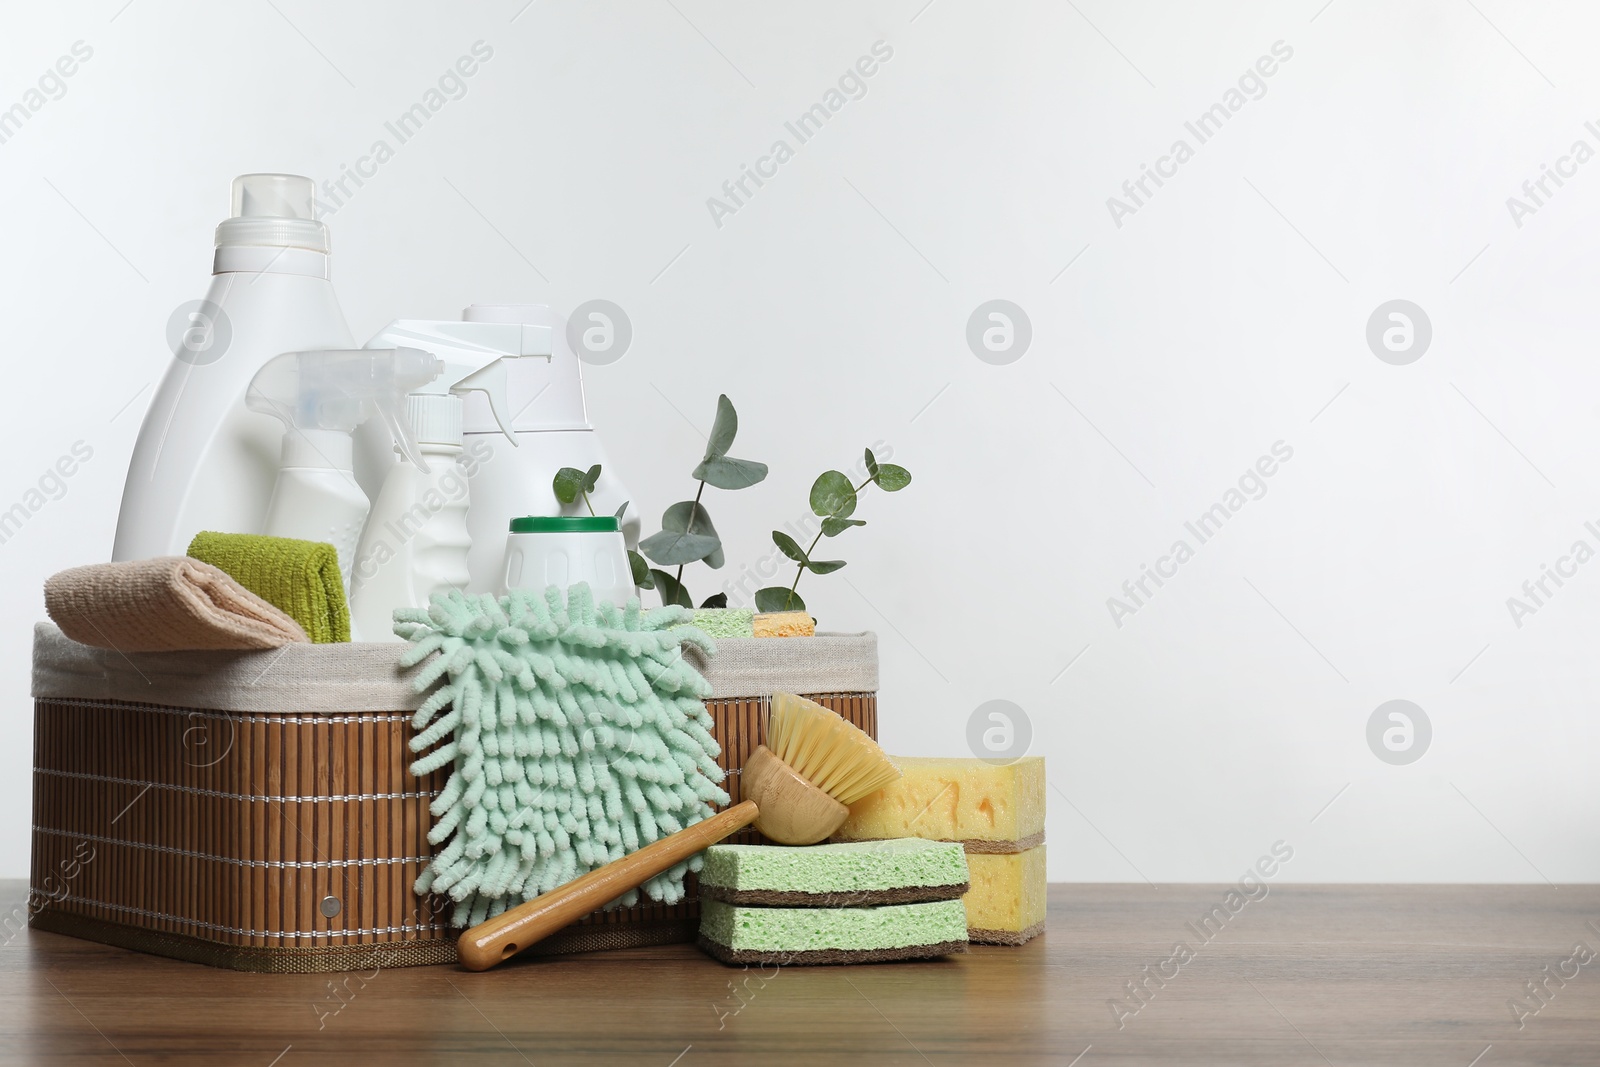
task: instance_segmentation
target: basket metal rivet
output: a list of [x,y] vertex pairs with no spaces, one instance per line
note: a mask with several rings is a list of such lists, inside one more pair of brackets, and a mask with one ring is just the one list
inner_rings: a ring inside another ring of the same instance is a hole
[[340,900],[336,897],[330,895],[323,898],[320,905],[320,910],[324,916],[331,919],[339,914],[342,906]]

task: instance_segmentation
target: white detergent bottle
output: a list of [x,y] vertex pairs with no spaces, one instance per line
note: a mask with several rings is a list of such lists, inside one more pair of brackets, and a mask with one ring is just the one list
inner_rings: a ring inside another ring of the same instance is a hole
[[329,280],[329,228],[315,219],[314,186],[310,178],[280,174],[246,174],[233,180],[232,215],[217,227],[213,279],[204,301],[180,310],[172,325],[172,360],[156,392],[137,439],[126,480],[113,551],[116,561],[185,553],[192,537],[200,531],[253,532],[261,529],[277,473],[281,430],[270,420],[247,409],[243,397],[252,378],[268,360],[285,351],[355,347]]
[[525,343],[522,327],[445,321],[398,320],[379,333],[368,346],[402,344],[424,348],[443,359],[445,373],[407,398],[407,417],[429,469],[425,472],[393,455],[357,546],[351,580],[351,621],[366,641],[401,640],[393,634],[393,612],[399,608],[426,608],[433,593],[467,589],[470,540],[467,524],[470,498],[469,480],[478,468],[480,448],[463,455],[462,415],[464,395],[480,391],[512,445],[505,399],[506,363],[523,357],[548,358],[548,344],[533,330]]
[[362,349],[322,350],[284,353],[268,361],[250,382],[245,399],[251,410],[274,416],[283,424],[280,465],[260,531],[268,535],[331,543],[336,550],[347,590],[357,543],[369,510],[369,499],[354,479],[352,432],[373,414],[380,416],[395,442],[410,461],[425,471],[428,467],[402,414],[407,394],[436,377],[443,368],[440,360],[421,350],[402,348],[384,350]]
[[641,523],[637,502],[620,479],[587,417],[580,362],[566,341],[566,319],[544,304],[472,305],[462,315],[467,323],[515,324],[549,330],[551,359],[507,362],[506,395],[517,448],[500,439],[494,413],[481,396],[468,396],[464,413],[464,438],[468,451],[483,451],[472,480],[468,526],[473,544],[468,558],[469,592],[494,592],[499,585],[510,520],[528,516],[589,515],[582,499],[565,506],[556,497],[551,483],[560,467],[571,467],[586,471],[596,463],[602,466],[601,478],[588,500],[596,515],[610,515],[627,503],[620,525],[627,548],[636,547]]

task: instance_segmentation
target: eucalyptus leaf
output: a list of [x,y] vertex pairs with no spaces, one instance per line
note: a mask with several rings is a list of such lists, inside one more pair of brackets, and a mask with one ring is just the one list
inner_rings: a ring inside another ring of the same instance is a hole
[[639,550],[653,562],[661,566],[679,566],[704,559],[720,548],[720,541],[717,537],[664,529],[639,543]]
[[804,565],[806,569],[816,574],[829,574],[846,566],[846,561],[840,560],[809,560]]
[[664,532],[685,533],[707,536],[717,540],[717,547],[703,558],[707,565],[715,569],[724,566],[725,558],[719,536],[704,505],[693,501],[681,501],[670,506],[662,517],[661,525]]
[[622,505],[618,507],[614,515],[619,524],[623,521],[624,514],[632,501],[625,501]]
[[600,464],[594,464],[583,477],[582,486],[582,491],[585,493],[593,492],[597,484],[602,469]]
[[693,609],[693,603],[686,589],[670,574],[660,569],[652,569],[650,573],[654,581],[654,587],[659,592],[663,606],[675,605]]
[[831,516],[823,519],[821,526],[821,531],[825,536],[834,537],[853,526],[863,526],[867,523],[863,520],[848,518],[839,518]]
[[841,472],[830,470],[818,477],[811,488],[809,500],[813,512],[819,516],[844,518],[853,513],[856,505],[856,494],[849,478]]
[[[707,445],[703,460],[708,461],[725,456],[734,441],[738,427],[737,413],[728,397],[724,394],[718,397],[717,411]],[[697,473],[695,476],[698,480],[702,476]]]
[[628,550],[627,554],[629,561],[632,579],[636,587],[646,589],[651,589],[655,587],[650,568],[644,558],[636,551]]
[[882,464],[874,479],[877,485],[886,492],[895,492],[901,490],[911,483],[912,478],[909,472],[903,467],[893,464]]
[[808,557],[806,553],[791,536],[781,531],[772,531],[773,543],[790,559],[799,563],[805,563]]
[[867,472],[872,479],[876,481],[879,470],[879,465],[871,448],[869,447],[865,449],[865,464]]
[[561,467],[553,478],[552,487],[554,494],[561,503],[568,504],[575,502],[580,494],[585,491],[587,476],[584,472],[572,467]]
[[806,609],[804,602],[798,594],[785,587],[765,587],[755,593],[755,604],[757,609],[762,612],[797,611]]
[[700,606],[701,608],[716,609],[726,609],[728,604],[728,595],[724,592],[719,593],[707,598]]
[[720,489],[736,490],[748,487],[764,480],[768,472],[768,466],[760,462],[722,456],[706,459],[692,471],[694,477]]

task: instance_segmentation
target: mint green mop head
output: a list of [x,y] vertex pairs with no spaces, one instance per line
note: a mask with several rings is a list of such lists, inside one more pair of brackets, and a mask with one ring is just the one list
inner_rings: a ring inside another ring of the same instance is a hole
[[[625,609],[594,602],[587,584],[533,594],[517,590],[502,598],[453,592],[432,597],[430,608],[397,610],[395,632],[413,643],[401,659],[409,667],[435,656],[418,674],[419,693],[445,679],[414,715],[413,751],[433,749],[410,767],[419,777],[449,763],[453,773],[430,808],[436,820],[428,840],[435,845],[448,841],[415,884],[417,893],[444,892],[457,902],[452,922],[471,926],[711,815],[714,805],[727,805],[710,716],[701,701],[711,687],[680,655],[683,642],[714,652],[710,638],[686,623],[692,612],[679,607],[641,613],[637,599]],[[643,884],[648,899],[674,904],[684,898],[683,875],[701,867],[698,855]],[[614,903],[630,907],[639,897],[633,890]]]

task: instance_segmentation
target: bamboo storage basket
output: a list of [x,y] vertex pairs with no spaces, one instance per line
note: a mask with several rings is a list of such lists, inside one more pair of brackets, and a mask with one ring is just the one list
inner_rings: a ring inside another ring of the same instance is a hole
[[[30,926],[210,965],[257,971],[304,972],[447,963],[456,959],[448,899],[416,897],[411,887],[429,860],[430,803],[446,782],[448,767],[420,779],[410,775],[410,716],[421,701],[399,664],[396,644],[293,645],[267,652],[120,653],[76,644],[45,623],[35,629],[33,676],[35,719]],[[711,662],[686,652],[712,683],[711,712],[732,802],[741,800],[737,769],[762,739],[771,692],[783,689],[811,696],[876,737],[877,648],[874,634],[721,641]],[[559,953],[694,940],[699,914],[692,884],[688,902],[595,912],[532,950]],[[733,840],[763,840],[750,828]]]

